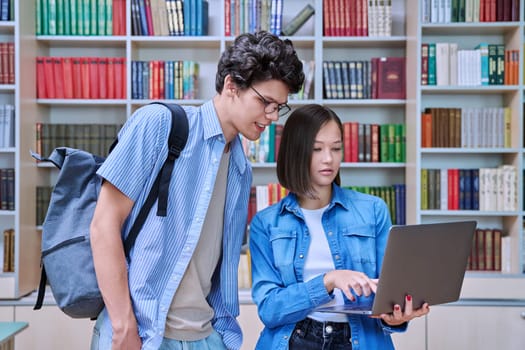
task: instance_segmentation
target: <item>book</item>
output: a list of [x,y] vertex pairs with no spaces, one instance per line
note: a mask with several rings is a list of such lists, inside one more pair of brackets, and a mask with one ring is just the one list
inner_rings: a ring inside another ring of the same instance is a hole
[[405,65],[406,59],[405,57],[381,57],[378,62],[377,83],[377,99],[405,99],[406,95],[406,69]]
[[296,33],[308,20],[310,18],[314,15],[315,11],[312,5],[308,4],[287,24],[282,30],[281,35],[290,36]]

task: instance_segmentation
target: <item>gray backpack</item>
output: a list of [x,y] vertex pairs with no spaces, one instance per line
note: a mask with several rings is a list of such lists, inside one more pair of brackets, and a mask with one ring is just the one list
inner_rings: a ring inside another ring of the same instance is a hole
[[[41,309],[47,281],[51,289],[57,304],[63,312],[74,318],[96,318],[104,306],[103,300],[96,279],[90,243],[89,231],[102,181],[96,172],[105,159],[82,150],[63,147],[55,149],[48,159],[32,152],[33,157],[39,160],[52,162],[59,170],[57,181],[53,190],[42,230],[41,277],[35,309]],[[186,143],[188,132],[188,122],[184,110],[178,105],[160,103],[171,110],[172,120],[168,143],[169,154],[161,170],[124,243],[124,247],[127,259],[137,236],[153,204],[158,198],[158,208],[157,215],[166,217],[168,189],[174,162],[179,156]],[[118,140],[115,140],[110,150],[115,146]]]

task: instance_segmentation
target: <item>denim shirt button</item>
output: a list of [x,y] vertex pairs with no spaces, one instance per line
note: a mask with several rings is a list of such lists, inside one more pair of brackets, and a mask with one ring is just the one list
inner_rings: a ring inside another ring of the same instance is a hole
[[333,233],[331,230],[329,233],[328,231],[328,236],[332,236],[333,234]]
[[301,253],[299,256],[300,259],[303,259],[304,257],[303,253],[302,255]]
[[340,256],[339,255],[335,255],[335,259],[338,260],[340,259]]
[[357,344],[359,343],[357,339],[355,340],[353,340],[353,344],[355,345],[359,345]]

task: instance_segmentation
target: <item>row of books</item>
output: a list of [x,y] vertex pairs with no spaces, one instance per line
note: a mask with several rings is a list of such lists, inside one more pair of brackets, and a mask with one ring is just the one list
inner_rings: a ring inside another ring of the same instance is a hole
[[125,57],[48,57],[38,56],[36,60],[37,86],[37,98],[60,99],[123,99],[126,95],[126,61]]
[[421,169],[421,210],[469,210],[492,211],[517,211],[517,175],[516,168],[511,165],[503,165],[495,168],[463,169],[454,168],[446,169]]
[[503,254],[502,245],[503,234],[501,229],[489,228],[481,229],[483,228],[476,228],[473,238],[471,251],[468,259],[467,270],[476,271],[502,271],[502,259],[509,260],[511,255]]
[[10,211],[15,210],[15,199],[14,195],[15,191],[15,172],[14,168],[0,168],[0,210],[8,210]]
[[375,57],[368,61],[323,61],[323,83],[324,97],[328,99],[406,99],[406,57]]
[[344,122],[343,125],[344,162],[406,162],[406,128],[404,124],[382,124],[351,122]]
[[14,1],[16,0],[0,0],[0,21],[14,21]]
[[421,115],[421,133],[422,147],[490,148],[507,148],[511,147],[511,110],[507,107],[466,107],[462,108],[426,108]]
[[421,85],[453,86],[510,85],[518,85],[519,75],[519,50],[506,50],[504,44],[493,44],[481,43],[474,49],[459,49],[457,43],[438,42],[440,43],[423,43],[421,49],[422,56],[421,67]]
[[94,154],[102,156],[107,156],[109,148],[115,139],[122,125],[120,124],[78,124],[36,123],[36,152],[46,157],[50,155],[53,150],[58,147],[66,147],[82,149]]
[[0,148],[4,148],[15,147],[15,119],[14,106],[9,104],[0,105]]
[[236,36],[245,32],[253,32],[259,30],[265,30],[277,35],[281,35],[282,24],[283,0],[224,0],[224,4],[225,16],[224,20],[225,26],[224,28],[225,36]]
[[364,193],[373,195],[382,198],[387,205],[391,218],[392,223],[395,225],[406,225],[406,184],[394,184],[389,186],[349,186],[348,188]]
[[272,123],[262,132],[260,138],[256,140],[249,140],[241,135],[241,139],[246,157],[253,163],[272,163],[276,161],[278,155],[283,126],[282,124],[278,124]]
[[36,0],[36,35],[79,35],[94,36],[125,35],[126,31],[126,0],[69,0],[65,1],[55,0]]
[[392,0],[352,0],[348,1],[334,0],[323,0],[323,32],[325,36],[390,36],[392,28]]
[[43,225],[45,219],[50,201],[51,195],[54,187],[50,186],[36,186],[36,225],[39,226]]
[[198,36],[207,35],[208,31],[208,0],[131,0],[131,5],[132,31],[133,35],[151,36],[155,35],[159,36]]
[[428,0],[423,0],[422,7],[423,11],[422,23],[440,23],[463,22],[482,22],[519,21],[519,14],[520,0]]
[[[402,225],[406,224],[406,214],[405,210],[406,202],[406,184],[396,184],[388,186],[347,186],[345,187],[359,192],[377,196],[383,199],[388,206],[393,224]],[[288,194],[288,190],[283,187],[278,183],[271,183],[264,185],[252,186],[250,194],[248,220],[249,224],[255,213],[265,208],[278,202]]]
[[2,251],[3,255],[3,273],[10,272],[15,272],[15,231],[11,228],[7,228],[9,229],[4,229],[3,234],[3,247]]
[[[406,128],[404,124],[376,124],[353,122],[343,122],[343,162],[406,162]],[[241,136],[244,150],[246,155],[251,162],[256,163],[271,163],[276,161],[279,149],[283,125],[279,124],[270,124],[263,132],[258,140],[251,141]]]
[[198,92],[199,63],[195,61],[165,61],[156,60],[152,61],[132,61],[132,99],[196,99]]
[[15,84],[15,69],[14,61],[15,55],[14,50],[15,52],[14,43],[12,42],[0,42],[0,84]]

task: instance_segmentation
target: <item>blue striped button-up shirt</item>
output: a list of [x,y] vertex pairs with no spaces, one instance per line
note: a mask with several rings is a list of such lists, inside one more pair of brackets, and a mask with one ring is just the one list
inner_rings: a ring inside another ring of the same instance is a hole
[[[156,217],[156,204],[152,209],[130,255],[129,278],[130,291],[144,349],[157,349],[162,341],[168,309],[198,242],[212,193],[225,141],[212,100],[199,107],[185,107],[189,123],[189,134],[187,143],[180,157],[176,160],[169,189],[167,217]],[[171,115],[165,107],[158,105],[148,105],[136,111],[126,123],[119,134],[119,142],[97,173],[110,182],[136,203],[124,227],[124,237],[138,213],[168,152],[167,139],[171,124]],[[222,256],[212,279],[212,285],[208,300],[215,312],[212,322],[215,329],[221,334],[228,349],[239,349],[242,340],[240,327],[235,319],[239,313],[237,285],[237,271],[239,256],[247,218],[247,210],[252,174],[239,140],[235,138],[231,143],[231,152],[228,173],[224,219]],[[99,333],[99,349],[109,349],[111,345],[111,324],[105,309],[99,317],[96,328]]]

